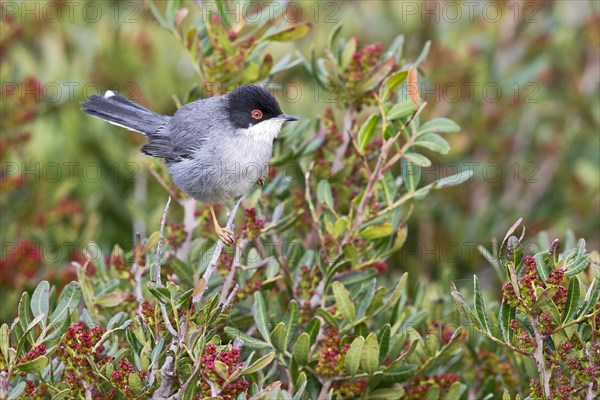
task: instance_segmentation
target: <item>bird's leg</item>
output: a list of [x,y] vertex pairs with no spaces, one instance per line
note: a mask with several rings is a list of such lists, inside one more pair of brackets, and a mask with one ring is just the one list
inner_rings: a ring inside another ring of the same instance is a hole
[[213,206],[211,204],[210,209],[215,229],[215,230],[219,238],[224,244],[228,246],[233,243],[233,238],[234,232],[231,230],[226,228],[222,228],[219,224],[217,219],[215,213]]
[[261,186],[264,186],[265,182],[265,178],[263,177],[261,177],[261,179],[260,177],[256,183]]

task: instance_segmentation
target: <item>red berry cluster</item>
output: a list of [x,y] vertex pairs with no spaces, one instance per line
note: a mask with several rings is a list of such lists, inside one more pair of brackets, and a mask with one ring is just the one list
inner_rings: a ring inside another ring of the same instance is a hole
[[151,305],[151,304],[148,300],[144,300],[141,305],[141,312],[143,316],[145,324],[152,325],[155,321],[155,307]]
[[149,373],[147,370],[136,371],[135,367],[127,360],[121,360],[118,364],[116,369],[112,372],[110,379],[112,384],[115,386],[128,397],[135,397],[136,395],[135,391],[129,386],[130,374],[137,374],[139,378],[143,381],[148,377]]
[[[219,396],[225,400],[233,400],[237,399],[239,395],[246,392],[250,383],[241,377],[235,379],[229,382],[224,386],[226,379],[222,376],[217,371],[215,367],[215,361],[219,361],[227,366],[226,374],[229,376],[243,367],[243,363],[238,363],[241,354],[239,349],[233,348],[218,353],[214,344],[210,343],[204,348],[204,353],[201,357],[201,374],[200,385],[202,389],[202,394],[197,394],[194,399],[201,399],[211,397],[211,387],[206,379],[208,379],[220,389]],[[249,399],[250,395],[246,393],[246,398]]]
[[438,375],[427,375],[414,378],[411,384],[406,390],[406,399],[415,400],[423,399],[428,391],[433,385],[437,385],[440,390],[440,398],[442,398],[446,390],[455,382],[459,381],[458,377],[454,374],[440,374]]
[[327,329],[325,337],[321,344],[319,358],[316,369],[321,375],[326,377],[344,374],[344,357],[350,346],[351,343],[341,344],[342,338],[339,336],[337,328],[331,327]]
[[41,345],[34,346],[25,356],[19,357],[18,361],[17,362],[18,364],[34,360],[39,357],[46,354],[46,350],[44,344],[39,344]]
[[264,226],[264,220],[257,217],[257,213],[255,208],[249,208],[244,210],[244,224],[241,229],[243,234],[246,238],[251,239],[259,236]]
[[[380,42],[368,45],[363,45],[360,50],[355,51],[349,64],[343,73],[343,75],[348,81],[356,83],[362,80],[372,69],[380,59],[383,52],[383,44]],[[351,40],[356,41],[358,47],[358,42],[356,38],[352,38]]]
[[366,399],[366,395],[367,385],[368,380],[366,379],[362,379],[351,381],[336,381],[332,386],[336,398],[345,399]]
[[516,319],[512,319],[509,323],[509,327],[513,333],[513,344],[520,349],[528,353],[533,353],[537,346],[537,344],[535,340],[528,329],[523,326],[521,322]]
[[105,331],[102,327],[98,326],[90,328],[84,322],[76,322],[69,327],[63,336],[61,341],[56,350],[58,358],[64,363],[65,367],[66,380],[71,384],[72,395],[76,397],[78,393],[83,393],[84,389],[82,384],[82,380],[93,382],[99,379],[95,371],[97,366],[101,366],[111,361],[112,357],[107,355],[103,355],[105,349],[103,345],[93,348],[97,345]]

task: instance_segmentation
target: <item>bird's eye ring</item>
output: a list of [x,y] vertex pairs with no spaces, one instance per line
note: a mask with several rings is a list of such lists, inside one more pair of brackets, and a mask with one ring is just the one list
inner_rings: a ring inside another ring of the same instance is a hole
[[251,111],[251,117],[256,120],[260,120],[263,116],[263,115],[262,111],[258,110],[259,109],[255,109]]

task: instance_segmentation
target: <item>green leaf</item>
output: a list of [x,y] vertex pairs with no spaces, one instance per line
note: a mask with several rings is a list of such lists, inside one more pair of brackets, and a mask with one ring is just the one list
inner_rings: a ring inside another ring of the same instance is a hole
[[450,146],[448,142],[443,138],[439,135],[435,133],[430,133],[418,137],[413,144],[415,146],[424,147],[432,151],[442,154],[447,154],[450,150]]
[[338,22],[332,29],[328,37],[328,48],[333,51],[335,48],[335,42],[340,32],[342,27],[342,23]]
[[534,255],[534,258],[536,262],[536,269],[542,281],[545,282],[549,276],[548,269],[546,265],[546,260],[545,260],[547,253],[548,252],[544,251],[538,253]]
[[507,302],[503,301],[500,307],[499,314],[499,318],[500,326],[502,335],[506,343],[511,344],[512,340],[513,333],[510,327],[510,321],[515,318],[516,308],[511,306]]
[[249,336],[245,333],[235,328],[228,326],[224,328],[225,333],[232,339],[239,339],[243,341],[245,348],[254,349],[264,349],[272,347],[270,344],[259,339],[254,338]]
[[64,320],[79,304],[81,295],[81,289],[78,282],[70,282],[63,291],[63,292],[59,299],[56,307],[50,318],[50,326],[54,326],[58,324]]
[[349,374],[353,376],[357,373],[360,363],[362,351],[365,340],[361,335],[353,340],[345,356],[344,361],[344,365]]
[[474,288],[475,306],[477,315],[482,327],[485,331],[489,333],[491,332],[488,319],[486,314],[484,301],[482,295],[479,281],[476,275],[474,275]]
[[289,305],[289,310],[284,321],[286,325],[284,347],[286,350],[290,344],[296,333],[298,323],[299,315],[299,308],[298,303],[294,300],[292,300]]
[[271,352],[260,358],[255,362],[246,368],[242,369],[242,374],[247,375],[257,372],[263,369],[267,366],[274,360],[276,356],[275,352]]
[[557,293],[558,289],[557,287],[550,287],[546,289],[537,297],[537,299],[533,305],[532,304],[532,309],[537,310],[541,310],[544,306],[548,304],[552,301],[555,294]]
[[564,310],[562,320],[563,324],[564,323],[568,322],[575,314],[579,306],[580,300],[580,284],[579,280],[575,275],[570,279],[569,283],[567,299]]
[[51,334],[45,337],[44,342],[42,343],[46,343],[51,342],[56,339],[60,338],[64,332],[68,329],[71,324],[71,319],[69,315],[67,315],[67,318],[65,318],[60,326],[55,325],[54,329]]
[[[18,306],[18,317],[21,328],[25,331],[30,323],[31,319],[29,312],[29,308],[30,304],[28,292],[23,292],[20,300]],[[34,344],[35,340],[35,336],[33,332],[30,332],[27,337],[30,343]]]
[[566,276],[572,276],[576,275],[585,269],[589,265],[590,261],[590,256],[585,254],[586,250],[586,243],[584,239],[580,239],[578,243],[577,250],[572,257],[573,261],[568,261],[567,264],[566,270],[564,274]]
[[431,161],[426,157],[418,153],[412,152],[406,152],[403,158],[413,163],[422,168],[425,168],[431,166]]
[[433,187],[439,189],[449,187],[456,186],[465,182],[469,180],[473,175],[473,170],[465,170],[441,179],[433,183]]
[[317,187],[317,198],[320,203],[325,204],[330,208],[333,209],[334,203],[331,186],[327,180],[321,180]]
[[405,186],[408,192],[414,192],[417,188],[421,178],[421,168],[414,163],[410,162],[407,159],[403,158],[401,160],[401,164],[402,178]]
[[139,394],[142,390],[143,386],[140,378],[138,374],[136,373],[131,373],[128,378],[128,382],[129,386],[134,392]]
[[454,290],[451,291],[451,295],[453,299],[458,307],[460,313],[464,319],[473,324],[476,328],[481,328],[481,324],[479,320],[471,311],[469,307],[461,293],[457,291],[454,286]]
[[402,70],[396,72],[392,74],[387,78],[385,80],[380,90],[380,97],[382,102],[386,101],[391,93],[403,82],[405,81],[408,75],[408,70]]
[[388,120],[394,120],[407,117],[413,114],[416,110],[415,104],[411,101],[407,101],[405,102],[401,102],[394,104],[388,112],[386,116]]
[[155,345],[152,350],[150,357],[150,364],[153,365],[156,363],[163,349],[165,341],[165,337],[161,337]]
[[379,362],[383,364],[383,362],[387,356],[389,349],[391,328],[389,324],[385,324],[381,332],[379,339],[379,343],[380,353]]
[[34,318],[44,313],[45,317],[42,323],[44,327],[49,313],[49,303],[50,285],[48,281],[41,281],[37,286],[32,296],[31,303],[31,310],[33,314]]
[[376,314],[383,312],[390,308],[395,306],[401,296],[407,281],[408,275],[406,271],[401,277],[393,291],[382,307],[376,311]]
[[342,52],[340,62],[340,69],[345,70],[351,62],[353,56],[356,51],[357,45],[357,38],[350,38],[346,43]]
[[367,336],[362,349],[361,358],[361,363],[362,369],[366,372],[371,375],[376,371],[379,365],[379,346],[376,334],[372,332]]
[[440,395],[440,390],[438,385],[434,384],[428,389],[423,398],[423,400],[438,400]]
[[320,319],[315,317],[309,322],[308,327],[308,331],[310,338],[310,342],[311,346],[314,343],[318,336],[321,324],[321,320]]
[[312,24],[308,22],[303,23],[287,28],[275,33],[265,37],[261,39],[262,42],[269,41],[274,41],[283,42],[296,40],[306,35],[312,28]]
[[336,303],[337,308],[344,320],[350,324],[352,324],[354,320],[355,316],[355,308],[354,304],[350,298],[350,295],[348,291],[342,283],[336,281],[332,283],[332,289],[335,297]]
[[373,67],[363,80],[358,83],[355,88],[355,92],[359,94],[375,89],[378,84],[388,76],[395,66],[395,61],[394,57],[389,57],[389,58],[381,62]]
[[450,385],[445,394],[442,398],[442,400],[455,400],[460,398],[462,384],[458,380]]
[[254,305],[252,311],[257,328],[263,338],[268,342],[270,341],[268,319],[264,299],[260,291],[254,292]]
[[310,349],[310,338],[307,332],[303,332],[298,338],[294,344],[292,354],[295,361],[300,365],[306,365],[308,362],[308,357]]
[[170,300],[171,300],[169,291],[166,287],[162,286],[158,286],[153,284],[149,284],[148,289],[153,296],[160,302],[164,304],[170,304]]
[[418,134],[421,135],[428,133],[452,133],[460,131],[460,127],[453,121],[449,119],[445,118],[436,118],[425,123],[419,128]]
[[585,296],[584,301],[579,310],[576,318],[580,318],[588,314],[589,311],[597,304],[600,297],[600,284],[598,278],[594,278],[587,291]]
[[271,332],[270,335],[271,342],[278,351],[283,352],[285,351],[285,334],[286,326],[284,322],[279,322]]
[[[14,400],[18,398],[24,391],[26,386],[26,382],[25,381],[21,381],[10,390],[8,394],[7,400]],[[42,314],[45,315],[47,314]]]
[[[400,383],[412,378],[418,369],[416,365],[402,365],[399,367],[395,367],[386,369],[383,373],[382,380],[387,383]],[[415,347],[418,341],[413,341],[414,345],[410,347]]]
[[373,400],[398,400],[402,399],[405,393],[404,389],[400,387],[396,387],[392,388],[382,388],[369,392],[368,399]]
[[365,228],[359,232],[359,236],[362,238],[371,240],[380,238],[385,237],[391,235],[394,231],[393,225],[388,222],[382,224],[376,225],[371,225]]
[[49,361],[48,356],[40,356],[36,358],[36,359],[18,364],[17,369],[21,371],[26,373],[37,374],[41,372],[45,368]]
[[4,360],[8,360],[9,358],[8,350],[10,341],[9,340],[9,329],[8,325],[5,323],[0,326],[0,351],[2,355]]
[[379,114],[371,114],[368,118],[363,124],[359,130],[357,139],[360,150],[365,150],[365,149],[369,143],[375,132],[377,125],[379,121]]
[[366,310],[365,315],[367,315],[374,316],[376,310],[380,309],[386,294],[386,289],[383,287],[379,287],[374,294],[371,300],[369,305]]

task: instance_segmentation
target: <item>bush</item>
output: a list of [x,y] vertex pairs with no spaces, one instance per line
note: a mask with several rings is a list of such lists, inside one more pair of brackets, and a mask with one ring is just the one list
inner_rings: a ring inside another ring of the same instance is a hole
[[[273,75],[298,65],[336,99],[337,108],[325,108],[315,123],[307,120],[282,133],[277,143],[268,182],[235,204],[227,224],[238,221],[235,249],[226,249],[207,232],[207,209],[186,198],[169,183],[164,166],[155,162],[148,168],[170,197],[156,232],[145,239],[138,236],[131,252],[115,246],[109,256],[91,246],[75,265],[76,279],[60,292],[46,280],[21,296],[16,321],[0,326],[0,398],[175,398],[410,399],[509,398],[513,393],[538,398],[591,398],[598,393],[598,299],[600,292],[596,255],[586,255],[585,242],[568,239],[563,252],[541,239],[542,252],[525,256],[513,228],[494,255],[480,249],[495,267],[502,286],[503,302],[486,304],[476,277],[473,308],[447,277],[438,284],[417,283],[408,291],[408,273],[398,276],[388,270],[387,260],[404,245],[413,208],[434,190],[464,183],[472,174],[463,173],[424,183],[420,174],[435,153],[445,155],[451,148],[443,135],[459,132],[459,126],[445,117],[421,121],[425,107],[418,90],[418,70],[430,49],[427,43],[413,63],[403,60],[403,38],[399,37],[386,47],[380,43],[363,45],[355,38],[343,39],[339,24],[331,33],[326,51],[309,59],[285,57],[276,62],[264,43],[299,39],[311,29],[309,24],[290,25],[265,21],[235,27],[222,9],[198,27],[186,20],[187,10],[170,1],[164,14],[149,3],[156,20],[186,47],[195,62],[198,84],[190,89],[184,102],[230,90],[235,85],[262,80],[276,88]],[[184,212],[183,224],[168,220],[171,200]]]

